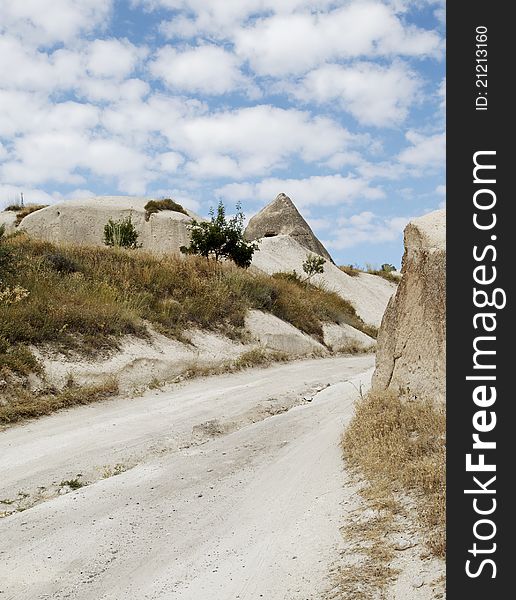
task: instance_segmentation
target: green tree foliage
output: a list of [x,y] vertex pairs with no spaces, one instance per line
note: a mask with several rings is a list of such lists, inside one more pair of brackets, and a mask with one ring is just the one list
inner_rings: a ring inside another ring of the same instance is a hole
[[381,265],[381,270],[387,273],[389,273],[396,270],[396,268],[394,265],[387,263]]
[[255,243],[246,242],[243,235],[244,216],[238,203],[236,207],[236,214],[228,220],[225,213],[225,208],[221,200],[216,210],[210,209],[210,222],[198,222],[194,219],[189,226],[191,237],[190,245],[181,247],[181,252],[188,254],[194,254],[203,256],[207,258],[213,257],[217,261],[224,258],[231,260],[238,266],[248,268],[251,264],[253,253],[259,246]]
[[323,257],[315,254],[308,254],[306,259],[302,265],[303,270],[306,275],[305,281],[307,281],[312,277],[317,274],[322,274],[324,271],[324,265],[327,261]]
[[110,218],[104,228],[104,241],[105,245],[113,247],[134,248],[141,247],[137,242],[139,235],[133,223],[130,215],[122,220],[114,221]]

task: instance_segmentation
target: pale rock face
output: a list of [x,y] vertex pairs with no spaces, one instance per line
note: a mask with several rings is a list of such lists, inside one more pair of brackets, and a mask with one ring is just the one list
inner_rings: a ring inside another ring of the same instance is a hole
[[138,241],[144,249],[154,252],[178,252],[181,245],[188,245],[190,238],[187,226],[193,219],[203,220],[187,210],[189,216],[173,211],[163,211],[151,215],[146,222],[144,207],[149,198],[108,196],[62,202],[37,211],[24,218],[19,227],[33,237],[56,243],[62,243],[103,246],[104,227],[109,219],[120,220],[130,215],[133,223],[139,234]]
[[16,228],[15,224],[16,222],[16,212],[12,211],[2,211],[0,214],[0,226],[4,225],[5,233],[8,234],[14,232]]
[[373,389],[382,390],[389,388],[409,398],[445,400],[446,348],[446,265],[445,210],[440,210],[413,220],[405,228],[405,253],[403,258],[402,277],[396,293],[389,302],[383,318],[378,338],[376,368],[373,378]]
[[[396,289],[396,285],[378,276],[365,273],[361,273],[355,277],[351,277],[345,273],[332,263],[328,262],[324,264],[324,272],[311,278],[311,282],[315,285],[338,294],[351,303],[364,322],[375,327],[379,326],[389,300]],[[264,237],[259,242],[259,248],[253,255],[252,266],[266,273],[289,272],[294,270],[302,275],[302,265],[308,252],[299,242],[287,235],[279,235],[274,237]]]
[[315,235],[290,198],[281,192],[272,202],[251,218],[245,232],[245,238],[249,241],[281,235],[286,235],[296,240],[301,246],[314,253],[320,255],[333,262],[330,255]]

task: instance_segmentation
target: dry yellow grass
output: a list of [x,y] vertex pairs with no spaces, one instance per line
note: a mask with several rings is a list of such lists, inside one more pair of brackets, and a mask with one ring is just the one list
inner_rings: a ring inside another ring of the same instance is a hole
[[23,218],[36,211],[47,207],[47,205],[34,204],[30,204],[26,206],[19,208],[16,212],[16,227],[20,224]]
[[354,417],[343,438],[344,455],[350,465],[357,468],[377,491],[374,495],[376,503],[382,500],[389,502],[399,494],[409,493],[415,498],[420,522],[432,554],[443,557],[445,553],[445,411],[443,406],[426,401],[406,401],[390,391],[371,392],[357,403]]
[[231,264],[224,264],[198,257],[165,256],[160,258],[140,251],[86,247],[59,247],[50,243],[31,240],[26,235],[16,235],[0,243],[10,257],[10,270],[1,277],[3,286],[24,291],[20,300],[0,304],[0,370],[6,365],[7,355],[11,366],[18,364],[13,357],[14,348],[31,344],[39,345],[51,342],[60,351],[73,350],[94,353],[116,347],[122,334],[131,334],[143,337],[147,335],[146,323],[150,323],[161,332],[180,339],[186,328],[195,327],[219,331],[231,337],[242,336],[246,311],[251,308],[268,311],[322,341],[322,326],[324,322],[347,323],[365,331],[370,331],[356,314],[352,306],[335,293],[238,268]]
[[78,405],[83,405],[109,398],[118,393],[118,382],[113,378],[108,378],[104,383],[90,386],[77,386],[72,384],[61,390],[44,390],[37,392],[32,391],[21,385],[13,385],[8,394],[3,398],[0,407],[0,424],[6,425],[30,418],[38,417],[49,414],[58,410]]

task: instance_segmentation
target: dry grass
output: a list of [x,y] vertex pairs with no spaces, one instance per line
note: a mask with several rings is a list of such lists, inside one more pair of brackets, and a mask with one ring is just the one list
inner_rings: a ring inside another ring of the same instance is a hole
[[392,283],[399,284],[400,280],[400,277],[395,275],[390,271],[379,269],[368,268],[367,273],[373,275],[379,276]]
[[445,553],[445,414],[444,407],[429,402],[417,401],[406,401],[391,392],[371,392],[357,403],[355,415],[343,438],[343,448],[347,461],[361,472],[375,491],[375,502],[391,503],[398,494],[409,494],[415,498],[419,520],[429,548],[434,555],[443,557]]
[[[392,392],[371,392],[357,403],[353,420],[343,436],[342,444],[346,461],[360,482],[366,482],[360,491],[362,503],[353,520],[343,531],[344,537],[352,547],[356,562],[339,568],[337,579],[340,596],[349,600],[368,600],[374,597],[383,597],[385,590],[396,578],[398,572],[392,565],[398,551],[406,548],[397,546],[396,532],[410,533],[407,527],[420,531],[432,554],[443,558],[445,550],[445,416],[443,407],[427,402],[410,402],[402,400]],[[414,524],[413,499],[417,518]]]
[[30,204],[16,210],[16,221],[15,226],[18,226],[21,222],[23,218],[36,211],[47,207],[48,205]]
[[21,385],[16,385],[12,387],[0,406],[0,423],[5,425],[31,418],[47,415],[58,410],[78,405],[83,405],[109,398],[118,393],[118,384],[115,379],[111,378],[102,384],[83,387],[72,385],[61,390],[49,390],[34,392]]
[[146,213],[144,218],[148,221],[150,218],[151,214],[157,213],[161,211],[172,211],[181,213],[188,216],[187,211],[178,203],[170,199],[164,199],[160,200],[151,200],[144,206]]
[[217,331],[234,338],[242,337],[246,311],[251,308],[268,311],[321,341],[323,322],[347,323],[369,333],[369,329],[359,318],[350,304],[334,293],[263,274],[252,273],[228,264],[224,264],[198,257],[165,256],[160,258],[140,251],[104,248],[58,247],[50,243],[32,240],[23,234],[3,240],[2,245],[12,256],[12,268],[1,284],[26,290],[28,294],[18,301],[0,304],[0,353],[0,364],[19,372],[26,367],[14,365],[14,354],[24,351],[33,369],[33,362],[26,349],[29,344],[40,345],[51,342],[59,351],[76,350],[95,353],[116,347],[121,336],[127,333],[146,338],[149,321],[161,333],[180,339],[184,331],[192,326]]
[[352,265],[342,265],[338,267],[341,270],[351,277],[357,277],[362,271],[358,268]]

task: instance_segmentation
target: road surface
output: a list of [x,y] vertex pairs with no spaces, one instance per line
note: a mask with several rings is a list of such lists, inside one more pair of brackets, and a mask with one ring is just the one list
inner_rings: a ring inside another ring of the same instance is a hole
[[[0,499],[7,515],[0,520],[0,599],[148,600],[321,600],[332,585],[329,572],[342,546],[340,531],[347,505],[356,493],[344,470],[338,442],[361,386],[368,387],[374,360],[373,355],[307,360],[195,380],[132,399],[120,399],[66,411],[0,432]],[[73,491],[64,482],[72,480],[88,485]]]

